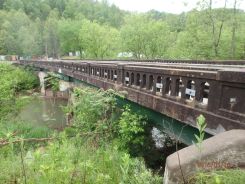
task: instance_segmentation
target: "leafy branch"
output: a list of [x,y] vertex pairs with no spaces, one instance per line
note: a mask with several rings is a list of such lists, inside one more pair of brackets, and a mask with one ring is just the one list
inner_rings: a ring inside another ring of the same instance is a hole
[[205,133],[205,131],[204,131],[207,125],[205,121],[206,121],[204,116],[203,115],[199,115],[197,118],[197,127],[199,131],[199,135],[196,135],[195,133],[195,137],[197,141],[197,143],[195,144],[200,152],[201,152],[202,148],[202,143],[204,139]]

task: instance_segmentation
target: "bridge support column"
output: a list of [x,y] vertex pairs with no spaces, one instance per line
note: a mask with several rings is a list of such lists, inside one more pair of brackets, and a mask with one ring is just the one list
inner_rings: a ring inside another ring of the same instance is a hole
[[41,71],[41,72],[38,73],[39,80],[40,80],[41,94],[45,94],[45,77],[49,76],[48,75],[47,73]]

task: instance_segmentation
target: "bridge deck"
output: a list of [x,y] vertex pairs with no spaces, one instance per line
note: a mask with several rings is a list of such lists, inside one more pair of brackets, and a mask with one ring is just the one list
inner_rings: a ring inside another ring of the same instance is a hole
[[[210,71],[229,70],[227,71],[242,70],[244,73],[245,71],[245,63],[242,61],[240,61],[235,64],[215,64],[217,63],[211,64],[202,64],[182,63],[181,62],[175,63],[168,63],[150,62],[152,63],[147,62],[143,62],[123,61],[117,61],[119,60],[111,61],[106,61],[100,60],[102,61],[81,60],[63,60],[61,61],[66,62],[71,63],[69,62],[78,63],[86,63],[104,65],[123,65],[139,67],[143,67],[148,68],[148,67],[153,68],[159,68],[176,69],[193,70],[206,71]],[[58,61],[57,61],[55,62],[60,62]]]
[[206,130],[210,133],[214,134],[228,130],[235,129],[245,129],[245,61],[228,61],[224,62],[210,61],[203,61],[199,63],[196,61],[159,61],[152,62],[147,61],[143,62],[131,61],[97,61],[85,60],[81,61],[65,60],[58,61],[22,61],[21,64],[28,65],[49,70],[60,73],[105,89],[114,88],[112,89],[127,91],[127,98],[132,101],[195,127],[196,123],[195,120],[198,115],[203,114],[206,118],[208,126]]

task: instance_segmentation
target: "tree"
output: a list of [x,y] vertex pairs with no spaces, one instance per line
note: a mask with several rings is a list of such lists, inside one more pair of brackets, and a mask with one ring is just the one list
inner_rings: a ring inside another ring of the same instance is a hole
[[66,3],[69,1],[67,0],[45,0],[45,3],[49,5],[52,9],[57,9],[57,10],[59,13],[59,15],[63,15],[64,9],[65,11]]
[[22,10],[24,9],[24,5],[22,1],[23,0],[5,0],[4,4],[3,5],[4,9],[9,10]]
[[3,7],[5,1],[3,0],[1,0],[0,3],[0,10],[4,8]]
[[146,58],[150,58],[154,59],[155,58],[166,58],[167,56],[167,50],[171,43],[174,39],[174,35],[170,30],[169,25],[168,27],[167,23],[160,21],[155,21],[153,20],[148,22],[146,30],[147,31],[145,37],[146,35],[146,42],[145,49],[143,53],[146,57]]
[[0,54],[4,54],[6,51],[4,43],[4,39],[5,31],[3,29],[3,25],[6,19],[6,12],[4,11],[0,11],[0,22],[3,24],[0,24]]
[[86,0],[69,0],[66,5],[64,13],[64,17],[73,19],[75,18],[77,14],[81,14],[87,19],[91,21],[95,21],[100,24],[106,24],[116,28],[120,27],[123,22],[123,18],[126,13],[114,5],[109,5],[107,1],[103,0],[102,1]]
[[212,45],[213,49],[216,59],[219,55],[219,52],[220,42],[222,34],[224,23],[226,19],[225,13],[226,13],[227,0],[224,0],[224,7],[221,9],[217,11],[214,11],[213,8],[213,0],[203,0],[203,7],[206,9],[204,10],[206,13],[206,23],[209,28],[210,26],[212,38]]
[[125,19],[125,23],[121,30],[122,46],[124,50],[122,51],[131,52],[135,58],[139,59],[143,57],[144,47],[144,46],[146,43],[145,39],[146,40],[144,31],[146,30],[146,25],[148,21],[146,17],[139,15],[134,15],[130,16],[127,16]]
[[176,59],[180,58],[187,59],[209,59],[213,57],[214,57],[214,55],[212,51],[212,38],[210,37],[209,28],[204,24],[202,23],[204,22],[203,17],[203,12],[198,12],[200,11],[193,10],[186,15],[186,22],[184,31],[182,31],[178,33],[176,42],[174,46],[174,49],[172,49],[171,58],[176,58]]
[[[142,59],[146,58],[153,59],[157,58],[190,59],[245,59],[245,15],[244,11],[239,9],[240,0],[223,0],[224,6],[221,8],[215,8],[215,0],[199,0],[200,4],[193,10],[179,15],[155,11],[153,10],[146,13],[139,14],[123,11],[114,5],[110,5],[106,0],[97,1],[93,0],[2,0],[0,3],[0,54],[37,55],[46,55],[51,57],[58,58],[60,54],[66,55],[70,52],[80,51],[82,57],[95,58],[103,58],[116,57],[118,53],[122,53],[126,52],[135,58]],[[228,9],[228,5],[234,6]]]
[[134,57],[138,59],[145,58],[158,58],[166,56],[166,51],[170,44],[170,40],[172,40],[173,35],[170,31],[170,29],[166,23],[162,21],[158,21],[154,20],[147,16],[139,14],[134,14],[136,15],[128,16],[125,20],[125,24],[121,30],[121,36],[122,40],[123,48],[126,52],[130,52],[133,53]]
[[[232,30],[231,33],[233,37],[234,38],[230,37],[231,44],[229,48],[230,51],[231,49],[230,47],[234,45],[235,49],[231,52],[234,52],[234,55],[235,59],[245,59],[245,34],[244,36],[245,28],[245,14],[241,10],[237,10],[236,21],[235,35],[234,37]],[[229,27],[230,28],[233,26]]]
[[[38,29],[38,25],[37,24],[33,22],[28,26],[23,27],[18,30],[18,36],[17,40],[19,43],[21,47],[21,55],[26,56],[34,56],[41,55],[42,53],[42,42],[41,35]],[[38,20],[37,21],[38,23]]]
[[28,26],[30,24],[30,20],[29,19],[24,12],[20,11],[9,11],[11,12],[7,13],[6,18],[2,25],[1,36],[2,34],[2,40],[4,47],[5,53],[8,54],[12,54],[21,55],[22,53],[21,43],[18,40],[18,31],[24,27]]
[[80,51],[81,55],[83,51],[80,43],[79,36],[79,30],[80,30],[82,26],[82,22],[81,20],[77,20],[63,19],[59,21],[58,25],[58,31],[60,43],[61,50],[62,54],[67,54],[70,52]]
[[59,58],[59,46],[58,29],[58,12],[54,10],[52,11],[51,11],[45,23],[44,30],[44,36],[45,52],[46,56],[50,56],[54,58]]
[[85,21],[84,22],[80,31],[80,38],[81,48],[83,48],[85,52],[85,56],[91,58],[99,58],[101,59],[109,57],[115,57],[116,54],[118,49],[117,48],[118,38],[119,34],[117,30],[109,26],[105,25],[101,25],[95,22]]

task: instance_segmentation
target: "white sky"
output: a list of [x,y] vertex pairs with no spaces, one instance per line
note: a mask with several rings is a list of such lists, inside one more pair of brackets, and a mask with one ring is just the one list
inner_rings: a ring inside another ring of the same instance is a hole
[[[188,11],[196,7],[197,7],[197,2],[201,0],[107,0],[110,4],[114,4],[120,8],[121,9],[125,10],[141,12],[145,12],[153,9],[170,13],[174,13],[178,14],[184,11]],[[214,2],[214,7],[223,7],[224,5],[224,1],[226,0],[213,0]],[[239,4],[238,8],[245,10],[245,0],[238,0]],[[234,2],[234,0],[228,0],[228,7],[232,7]]]

